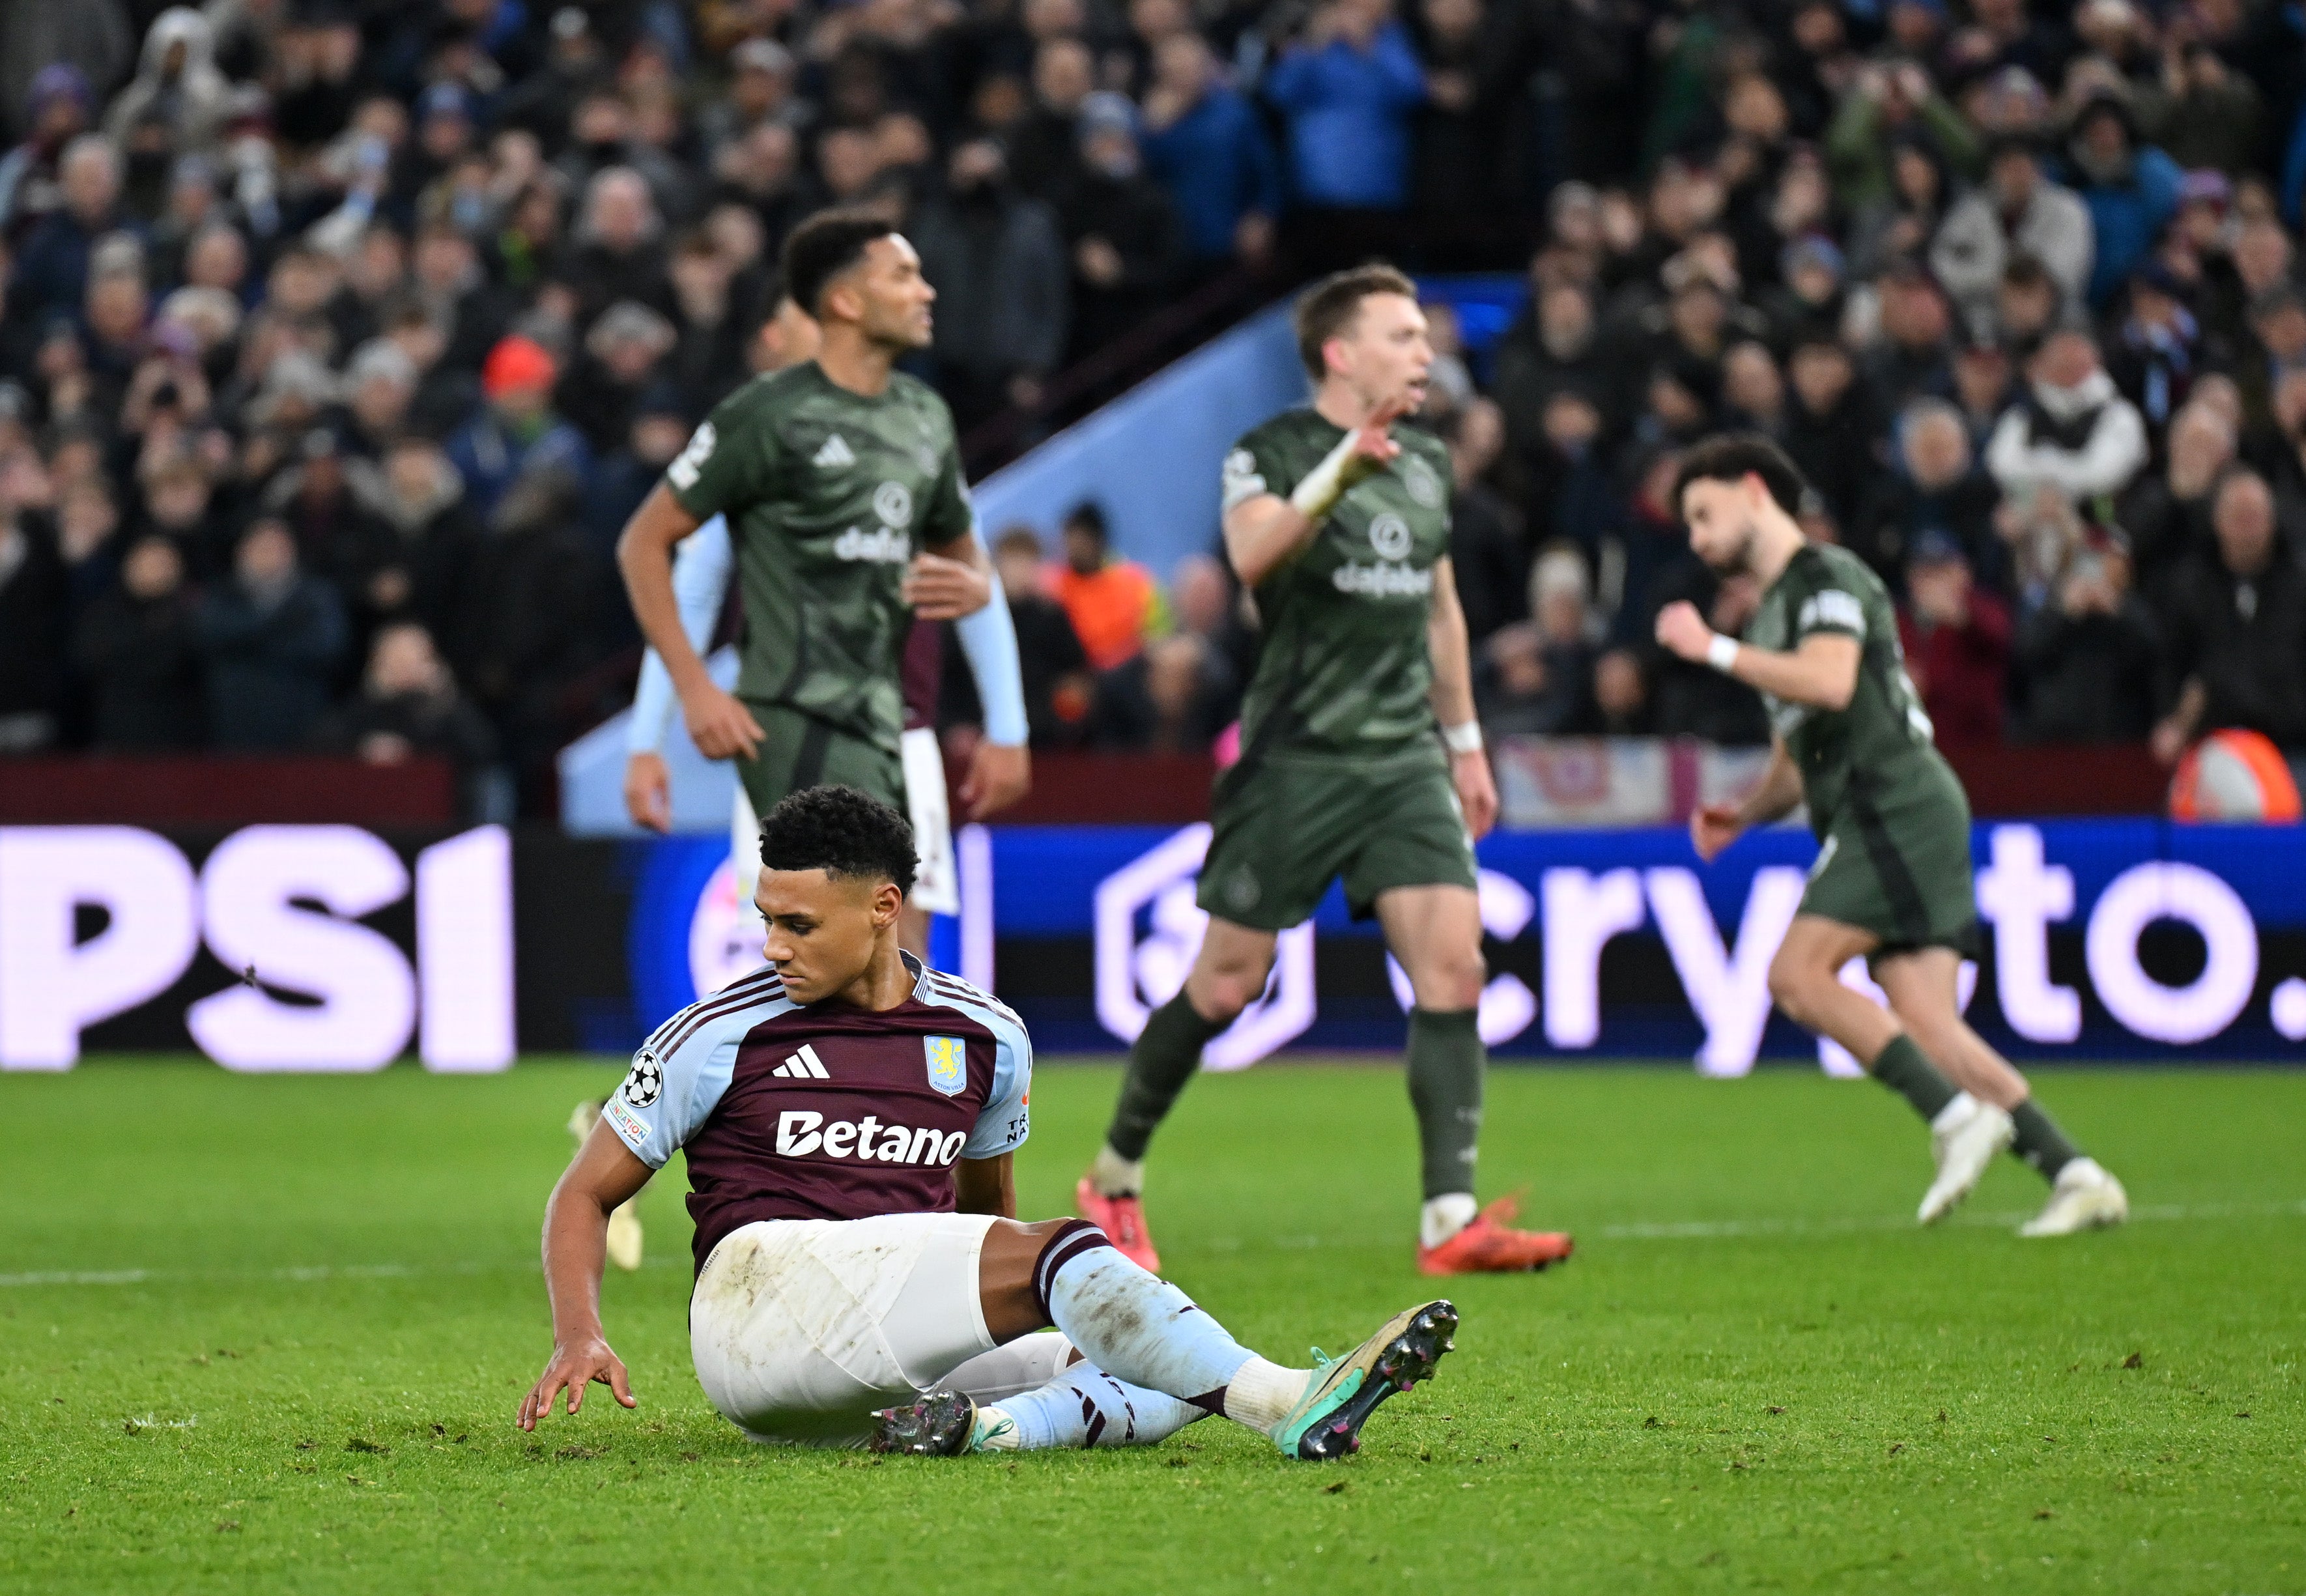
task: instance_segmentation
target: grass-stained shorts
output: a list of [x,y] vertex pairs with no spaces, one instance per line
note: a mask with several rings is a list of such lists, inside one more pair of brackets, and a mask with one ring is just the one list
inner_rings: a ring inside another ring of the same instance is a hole
[[745,704],[766,734],[754,760],[737,762],[738,774],[758,815],[764,817],[776,803],[795,791],[819,785],[847,785],[859,789],[890,805],[901,815],[909,811],[902,759],[897,751],[790,708],[747,699]]
[[1445,755],[1438,741],[1422,741],[1383,757],[1272,753],[1221,774],[1215,788],[1214,834],[1200,876],[1197,901],[1209,914],[1248,928],[1278,932],[1311,916],[1334,877],[1343,876],[1349,906],[1355,917],[1369,917],[1378,894],[1393,888],[1439,884],[1476,887],[1473,853]]
[[1958,780],[1942,759],[1933,758],[1901,772],[1892,782],[1858,777],[1826,831],[1799,907],[1800,911],[1870,931],[1881,940],[1872,959],[1939,945],[1975,958],[1979,943],[1971,863],[1969,806]]

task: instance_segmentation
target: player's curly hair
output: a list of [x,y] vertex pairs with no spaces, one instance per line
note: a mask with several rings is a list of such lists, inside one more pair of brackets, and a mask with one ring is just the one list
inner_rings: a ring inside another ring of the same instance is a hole
[[1779,445],[1762,434],[1746,432],[1714,435],[1691,448],[1680,459],[1671,502],[1678,515],[1685,489],[1696,481],[1739,482],[1751,474],[1759,477],[1781,509],[1789,516],[1799,516],[1811,490],[1798,467]]
[[761,824],[761,862],[765,870],[823,869],[833,876],[891,881],[909,895],[915,883],[918,861],[912,829],[905,815],[857,788],[843,785],[811,787],[787,796],[772,809]]

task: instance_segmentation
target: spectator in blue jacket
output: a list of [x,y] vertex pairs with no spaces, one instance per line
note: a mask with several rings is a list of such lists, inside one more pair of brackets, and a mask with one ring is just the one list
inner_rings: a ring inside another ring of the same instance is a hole
[[1232,257],[1257,266],[1269,254],[1282,198],[1278,163],[1252,106],[1222,78],[1217,60],[1203,36],[1181,30],[1164,38],[1155,51],[1155,81],[1145,96],[1140,144],[1149,171],[1166,188],[1182,225],[1189,254],[1205,264]]
[[529,337],[516,334],[499,340],[483,366],[483,405],[448,442],[446,453],[466,483],[468,503],[484,517],[510,482],[531,466],[558,465],[583,482],[591,471],[591,453],[582,433],[556,413],[551,404],[559,366],[550,353]]
[[1286,49],[1266,79],[1266,93],[1286,118],[1289,169],[1294,196],[1299,203],[1316,208],[1396,210],[1406,205],[1413,114],[1427,98],[1424,74],[1406,30],[1392,15],[1391,0],[1330,0],[1314,12],[1300,38]]
[[2177,211],[2183,174],[2165,150],[2139,141],[2130,107],[2114,95],[2102,95],[2088,100],[2076,119],[2067,151],[2074,167],[2075,187],[2089,210],[2094,226],[2096,251],[2088,292],[2092,306],[2103,307],[2148,255],[2165,226]]

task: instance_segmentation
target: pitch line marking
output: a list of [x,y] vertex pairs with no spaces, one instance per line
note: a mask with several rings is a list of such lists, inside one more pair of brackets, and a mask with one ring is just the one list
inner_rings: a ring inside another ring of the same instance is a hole
[[[0,1274],[0,1288],[151,1284],[235,1279],[301,1283],[529,1272],[536,1266],[526,1260],[517,1264],[297,1266],[268,1269],[190,1270],[132,1268],[79,1271],[37,1271]],[[1835,1234],[1921,1228],[1908,1217],[1880,1216],[1832,1220],[1747,1220],[1628,1223],[1594,1227],[1586,1233],[1606,1240],[1703,1240]],[[2238,1218],[2306,1217],[2306,1199],[2285,1202],[2250,1204],[2150,1205],[2132,1208],[2130,1223],[2177,1223]],[[1953,1215],[1946,1224],[1976,1228],[2007,1228],[2032,1216],[2027,1211],[1983,1212]],[[1308,1250],[1334,1243],[1317,1236],[1290,1235],[1267,1238],[1267,1244],[1287,1250]],[[1244,1245],[1238,1238],[1218,1238],[1207,1244],[1216,1250],[1239,1251]],[[687,1259],[649,1259],[643,1268],[686,1267]]]

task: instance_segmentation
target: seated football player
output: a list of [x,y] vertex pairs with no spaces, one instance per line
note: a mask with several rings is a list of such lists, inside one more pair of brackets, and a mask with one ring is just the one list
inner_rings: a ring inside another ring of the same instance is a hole
[[926,968],[898,947],[897,926],[917,861],[905,817],[857,789],[821,786],[786,797],[763,823],[758,892],[770,968],[679,1012],[653,1034],[548,1200],[542,1250],[556,1345],[517,1417],[528,1430],[561,1399],[573,1415],[594,1381],[634,1407],[628,1370],[606,1340],[597,1308],[609,1216],[678,1148],[686,1151],[697,1273],[688,1319],[696,1373],[714,1407],[752,1439],[927,1454],[1152,1444],[1212,1413],[1251,1426],[1292,1457],[1321,1460],[1357,1449],[1361,1428],[1381,1402],[1431,1374],[1458,1321],[1448,1302],[1429,1301],[1395,1316],[1346,1358],[1289,1369],[1253,1354],[1175,1287],[1137,1267],[1085,1221],[1017,1222],[1011,1159],[1029,1131],[1030,1042],[1013,1012],[975,986]]

